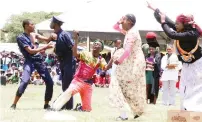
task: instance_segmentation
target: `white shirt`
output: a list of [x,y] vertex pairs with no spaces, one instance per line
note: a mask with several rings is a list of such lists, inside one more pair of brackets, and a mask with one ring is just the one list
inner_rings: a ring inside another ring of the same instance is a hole
[[[168,59],[168,55],[163,56],[162,60],[161,61],[161,68],[163,69],[163,73],[161,79],[163,81],[173,80],[177,81],[178,79],[178,75],[179,71],[182,67],[182,63],[178,60],[178,58],[176,54],[172,54]],[[175,64],[178,66],[174,69],[169,69],[165,67],[169,64]]]
[[11,59],[7,57],[5,58],[4,56],[2,59],[2,63],[5,64],[9,64],[11,61]]
[[117,49],[117,47],[114,47],[111,51],[111,57],[112,59],[113,55]]

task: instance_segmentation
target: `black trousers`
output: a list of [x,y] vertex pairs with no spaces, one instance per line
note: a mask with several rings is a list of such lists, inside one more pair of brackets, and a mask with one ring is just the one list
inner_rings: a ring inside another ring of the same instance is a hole
[[[72,79],[73,81],[73,76],[75,72],[75,67],[76,63],[72,62],[74,63],[71,63],[61,62],[60,68],[61,72],[62,84],[62,89],[64,92],[67,88],[68,90],[69,84],[70,86]],[[71,97],[69,101],[62,107],[62,109],[66,109],[69,110],[73,109],[73,97]]]
[[50,101],[52,97],[53,93],[53,81],[48,70],[46,66],[43,62],[35,62],[25,61],[23,71],[21,80],[20,85],[17,91],[16,96],[17,96],[21,97],[27,87],[29,81],[32,73],[34,70],[35,68],[37,71],[44,81],[46,85],[45,96],[45,101]]

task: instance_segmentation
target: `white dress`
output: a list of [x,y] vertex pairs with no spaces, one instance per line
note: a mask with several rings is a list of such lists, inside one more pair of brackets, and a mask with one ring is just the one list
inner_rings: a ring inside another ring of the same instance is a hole
[[189,112],[190,111],[202,112],[202,58],[199,59],[193,63],[192,64],[188,64],[184,63],[182,67],[180,83],[180,87],[181,101],[181,109],[182,109],[186,108]]

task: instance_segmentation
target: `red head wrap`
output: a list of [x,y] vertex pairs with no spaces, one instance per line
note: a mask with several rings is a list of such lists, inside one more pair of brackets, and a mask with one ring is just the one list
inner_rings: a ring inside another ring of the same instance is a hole
[[148,32],[146,35],[146,39],[151,39],[156,38],[156,34],[153,32]]
[[188,24],[192,25],[192,27],[197,29],[200,33],[201,37],[202,35],[202,31],[200,27],[195,23],[193,15],[187,15],[179,14],[181,15],[177,16],[176,21],[177,21],[184,24]]
[[153,32],[148,32],[146,35],[147,44],[151,47],[154,47],[155,48],[160,46],[157,41],[156,39],[157,35]]

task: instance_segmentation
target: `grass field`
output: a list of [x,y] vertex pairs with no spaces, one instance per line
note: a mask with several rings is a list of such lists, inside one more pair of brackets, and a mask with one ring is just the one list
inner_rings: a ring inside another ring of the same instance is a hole
[[[44,101],[44,94],[45,86],[41,86],[29,85],[27,89],[26,88],[26,93],[23,95],[18,104],[16,110],[10,110],[9,108],[11,105],[13,101],[17,87],[17,85],[8,85],[6,86],[0,86],[0,95],[1,99],[0,104],[0,122],[67,122],[67,120],[65,121],[61,120],[48,120],[44,118],[44,116],[49,113],[48,112],[42,109],[44,104],[43,99]],[[108,101],[107,96],[109,94],[109,90],[106,88],[94,88],[92,101],[92,105],[93,109],[92,112],[86,113],[86,112],[64,111],[60,111],[59,114],[65,116],[73,115],[76,119],[75,122],[115,122],[115,118],[119,116],[119,111],[115,108],[111,108]],[[176,97],[177,102],[176,104],[178,105],[171,107],[172,106],[169,107],[161,105],[161,97],[161,93],[160,96],[158,100],[157,105],[148,105],[146,109],[146,111],[144,115],[135,120],[133,118],[132,114],[130,114],[128,122],[166,122],[167,120],[167,111],[170,110],[178,110],[179,108],[179,96]],[[52,102],[58,95],[59,95],[61,91],[61,87],[59,86],[54,86],[54,94]],[[74,102],[75,104],[80,102],[80,96],[76,94],[75,98],[74,96],[75,100]]]

